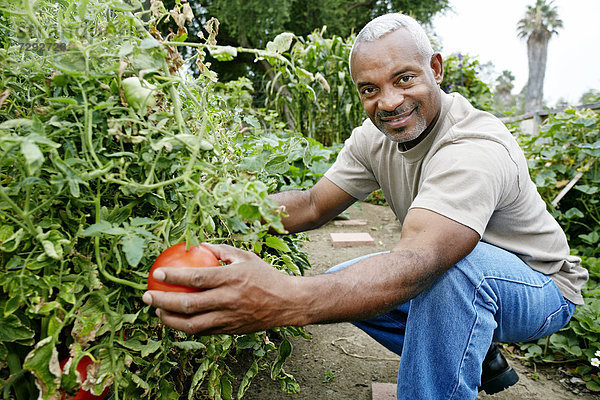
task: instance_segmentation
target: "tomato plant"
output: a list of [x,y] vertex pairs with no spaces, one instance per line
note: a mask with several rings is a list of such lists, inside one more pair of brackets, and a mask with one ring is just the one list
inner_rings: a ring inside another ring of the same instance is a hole
[[[80,388],[73,397],[67,397],[65,393],[62,394],[61,400],[102,400],[106,398],[108,393],[108,388],[105,388],[103,392],[99,395],[92,394],[89,390],[85,390]],[[80,359],[77,365],[76,369],[78,372],[82,383],[86,381],[88,373],[88,367],[94,364],[92,358],[88,356],[84,356],[84,357]],[[69,360],[69,358],[65,358],[59,364],[62,370]]]
[[[2,5],[2,35],[7,39],[0,47],[0,256],[0,391],[3,397],[17,400],[56,399],[78,388],[74,373],[62,372],[58,361],[68,355],[76,360],[89,355],[95,359],[93,392],[100,393],[109,388],[114,399],[241,399],[254,377],[265,369],[289,391],[298,391],[296,381],[281,368],[290,351],[288,336],[303,335],[302,329],[291,327],[246,335],[192,336],[166,328],[140,299],[147,287],[148,271],[160,252],[173,243],[222,242],[253,251],[287,273],[296,273],[307,264],[293,239],[270,236],[268,230],[283,231],[280,213],[263,182],[239,168],[244,152],[231,139],[240,130],[243,110],[225,106],[207,65],[196,79],[184,74],[177,46],[197,47],[196,64],[202,64],[206,46],[215,47],[216,30],[208,31],[207,43],[183,43],[183,38],[163,38],[156,28],[157,21],[168,16],[182,24],[191,19],[182,1],[169,12],[157,0],[151,10],[142,10],[147,3],[93,0],[78,2],[74,0],[22,2],[11,0]],[[232,370],[228,365],[241,352],[250,353],[248,368]],[[59,43],[65,46],[30,49],[23,44]]]
[[200,291],[200,289],[158,281],[153,277],[154,270],[158,268],[179,267],[207,267],[220,266],[220,262],[211,251],[202,245],[194,246],[193,245],[186,249],[186,242],[182,242],[168,248],[159,255],[153,264],[149,272],[148,285],[148,290],[156,290],[176,292],[183,292],[190,293]]

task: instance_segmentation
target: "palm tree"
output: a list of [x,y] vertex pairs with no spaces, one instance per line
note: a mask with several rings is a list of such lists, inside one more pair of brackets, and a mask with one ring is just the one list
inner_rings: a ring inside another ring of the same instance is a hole
[[562,28],[563,23],[551,1],[547,4],[545,0],[537,0],[534,6],[528,6],[524,17],[519,21],[517,27],[518,33],[518,37],[527,39],[528,62],[529,70],[526,95],[526,100],[525,109],[527,112],[536,110],[542,108],[543,92],[543,88],[547,58],[548,43],[552,35],[557,34],[557,29]]

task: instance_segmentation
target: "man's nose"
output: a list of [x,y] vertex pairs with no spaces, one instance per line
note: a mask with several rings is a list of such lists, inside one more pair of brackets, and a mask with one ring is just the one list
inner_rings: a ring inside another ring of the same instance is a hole
[[401,90],[395,89],[389,89],[384,91],[379,101],[379,109],[386,111],[393,111],[397,108],[402,104],[404,100],[404,96]]

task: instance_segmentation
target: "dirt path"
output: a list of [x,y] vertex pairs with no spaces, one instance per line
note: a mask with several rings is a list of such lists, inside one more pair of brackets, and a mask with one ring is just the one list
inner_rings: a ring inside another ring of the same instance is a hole
[[[339,324],[309,326],[306,330],[312,336],[311,340],[297,339],[293,341],[294,350],[290,360],[286,363],[285,370],[295,376],[301,388],[300,395],[291,395],[281,392],[278,385],[264,372],[258,376],[252,384],[245,398],[249,400],[319,400],[323,399],[338,400],[371,400],[372,382],[397,382],[398,356],[388,351],[353,325],[345,323]],[[350,207],[349,216],[353,219],[365,219],[369,224],[358,227],[340,227],[330,223],[319,229],[309,233],[310,241],[304,246],[313,267],[306,275],[318,274],[341,262],[361,255],[390,249],[399,236],[400,226],[389,208],[367,204]],[[520,375],[520,381],[512,387],[493,396],[482,394],[479,399],[511,400],[532,399],[554,400],[575,399],[600,399],[600,395],[589,393],[583,385],[571,382],[571,378],[556,369],[546,368],[534,370],[515,359],[508,360]],[[350,248],[334,248],[328,235],[332,232],[369,232],[375,241],[375,246],[361,246]]]

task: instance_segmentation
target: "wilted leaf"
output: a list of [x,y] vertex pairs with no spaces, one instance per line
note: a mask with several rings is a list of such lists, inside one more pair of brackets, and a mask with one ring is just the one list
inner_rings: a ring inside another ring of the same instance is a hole
[[55,342],[53,337],[50,336],[37,343],[33,350],[26,356],[22,367],[32,372],[36,379],[35,384],[40,391],[43,398],[49,400],[59,400],[61,397],[56,389],[60,383],[60,378],[62,374],[59,364],[58,357],[58,352],[55,346]]
[[273,40],[268,42],[266,46],[266,50],[281,54],[287,51],[290,47],[293,40],[295,36],[293,33],[287,32],[283,32],[276,36]]

